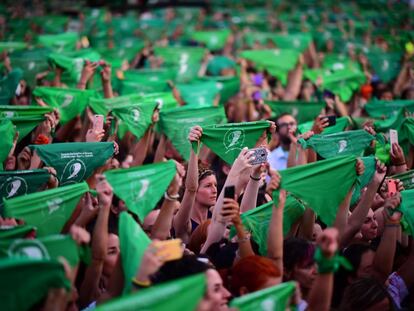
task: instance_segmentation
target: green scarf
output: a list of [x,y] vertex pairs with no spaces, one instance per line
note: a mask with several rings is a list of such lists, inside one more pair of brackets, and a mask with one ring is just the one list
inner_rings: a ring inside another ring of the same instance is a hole
[[230,35],[231,34],[229,30],[225,29],[221,30],[211,31],[197,31],[193,32],[191,37],[193,40],[203,44],[211,51],[215,51],[223,49]]
[[57,52],[70,51],[74,51],[76,48],[76,42],[78,41],[79,37],[77,33],[71,32],[65,32],[65,33],[53,35],[39,35],[38,38],[38,43],[42,46],[50,48],[56,51]]
[[216,87],[219,91],[220,97],[220,104],[225,105],[231,97],[235,96],[239,91],[240,89],[240,79],[237,77],[226,76],[210,77],[207,76],[203,78],[204,80],[213,81],[216,83]]
[[11,99],[16,95],[16,91],[21,79],[22,79],[23,75],[23,73],[21,69],[14,69],[0,80],[0,105],[8,105]]
[[[221,158],[231,165],[244,147],[253,148],[265,130],[269,129],[270,123],[266,121],[258,121],[256,122],[250,122],[226,124],[218,125],[220,124],[210,125],[203,128],[203,133],[201,139],[201,141]],[[194,150],[198,152],[199,146],[193,143]]]
[[1,146],[0,151],[0,167],[2,167],[2,163],[6,160],[11,149],[12,148],[15,134],[15,129],[13,125],[9,120],[5,119],[0,122],[0,136],[2,137],[2,141],[0,145]]
[[378,118],[389,118],[398,115],[401,110],[405,110],[410,112],[414,112],[414,100],[396,100],[390,101],[378,100],[374,99],[365,105],[364,109],[366,110],[371,117]]
[[401,53],[397,53],[371,52],[367,56],[370,63],[376,75],[380,78],[382,82],[387,83],[397,77],[400,71],[401,63],[400,65],[401,57]]
[[[81,196],[89,190],[87,183],[81,183],[72,185],[30,194],[4,201],[4,216],[8,217],[12,217],[24,220],[26,224],[35,226],[37,229],[37,237],[60,233],[66,223],[70,218]],[[31,202],[29,206],[27,202]]]
[[[350,122],[348,117],[341,117],[336,119],[336,123],[335,125],[324,128],[323,133],[325,135],[332,134],[344,131],[347,126],[348,126]],[[314,121],[309,121],[298,125],[298,131],[303,134],[311,130],[314,123]]]
[[188,136],[190,129],[197,124],[203,128],[210,124],[226,123],[226,116],[223,107],[192,107],[184,106],[160,112],[160,129],[171,141],[174,146],[180,154],[185,160],[189,160],[190,154],[191,146],[188,140]]
[[136,274],[141,264],[141,261],[145,251],[151,242],[150,238],[146,234],[130,215],[126,212],[122,212],[119,217],[119,236],[122,264],[124,275],[124,286],[123,293],[124,295],[130,293],[132,287],[131,282],[132,279]]
[[[355,166],[356,162],[355,157],[351,156],[337,157],[317,162],[286,169],[279,172],[281,176],[281,188],[287,190],[294,197],[301,200],[305,205],[313,210],[321,219],[328,226],[332,225],[336,217],[337,211],[339,206],[343,201],[353,185],[355,184],[357,177]],[[273,192],[273,198],[278,198],[278,191]]]
[[114,150],[114,146],[113,142],[83,142],[79,143],[61,143],[41,145],[30,145],[29,147],[37,152],[42,161],[48,166],[54,167],[56,170],[60,185],[61,186],[81,182],[87,179],[93,174],[94,170],[104,165],[107,160],[112,157]]
[[151,212],[167,189],[176,172],[176,167],[174,161],[170,160],[170,161],[144,165],[127,169],[118,169],[105,172],[105,175],[113,188],[114,193],[121,199],[124,201],[129,210],[138,216],[141,221]]
[[181,96],[186,104],[192,106],[212,106],[214,102],[215,97],[219,92],[219,90],[216,83],[212,81],[200,81],[189,84],[177,84],[176,86],[179,91]]
[[18,239],[22,239],[27,238],[29,234],[36,231],[36,229],[34,226],[24,225],[18,225],[20,226],[8,227],[0,227],[0,241],[13,240]]
[[368,185],[371,181],[376,171],[376,160],[374,156],[369,156],[367,157],[362,157],[361,159],[364,163],[365,169],[363,175],[361,175],[357,177],[357,181],[354,188],[351,201],[351,206],[355,204],[359,201],[361,194],[361,190]]
[[414,237],[414,189],[410,189],[412,190],[405,190],[401,192],[401,201],[400,210],[403,214],[402,222],[404,229],[404,231],[408,234]]
[[321,102],[316,102],[294,101],[272,101],[266,100],[265,104],[269,105],[273,113],[273,116],[276,117],[281,114],[288,113],[292,115],[296,119],[299,124],[309,121],[313,121],[317,116],[319,116],[322,110],[325,106],[325,103]]

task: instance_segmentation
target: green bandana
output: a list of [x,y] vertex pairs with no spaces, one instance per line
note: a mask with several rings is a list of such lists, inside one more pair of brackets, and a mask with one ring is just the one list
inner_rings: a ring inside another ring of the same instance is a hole
[[121,95],[136,94],[142,95],[155,92],[165,92],[170,90],[166,81],[174,79],[174,73],[167,69],[148,69],[144,70],[128,70],[123,73],[124,77],[119,82],[119,90]]
[[68,291],[71,286],[69,281],[66,277],[62,264],[56,261],[27,258],[12,258],[0,260],[0,272],[1,276],[0,287],[0,291],[2,294],[2,309],[7,310],[24,311],[29,310],[34,306],[42,302],[47,296],[49,289],[56,288],[64,288]]
[[124,275],[124,288],[123,293],[128,294],[131,289],[131,280],[136,275],[137,271],[141,264],[141,261],[145,251],[151,242],[150,238],[146,234],[142,229],[127,212],[121,212],[119,219],[119,236],[122,264]]
[[113,142],[82,142],[80,143],[61,143],[41,145],[30,145],[31,149],[35,150],[43,162],[47,165],[55,168],[61,186],[81,182],[90,177],[97,168],[102,166],[114,154],[114,146]]
[[193,32],[191,37],[193,40],[203,44],[211,51],[215,51],[223,49],[230,35],[231,34],[229,30],[223,29],[224,30],[208,31],[197,31]]
[[230,304],[230,307],[235,308],[240,311],[264,310],[281,311],[290,309],[290,302],[292,297],[295,293],[296,287],[296,282],[286,282],[281,284],[255,292],[233,299]]
[[142,96],[134,94],[136,95],[128,95],[110,98],[89,98],[89,107],[97,114],[106,115],[115,108],[119,106],[132,105],[137,104],[141,99],[142,101]]
[[7,217],[12,217],[24,220],[26,224],[32,225],[37,228],[37,237],[60,233],[66,223],[70,218],[81,196],[89,190],[87,183],[81,183],[72,185],[30,194],[4,201],[4,215]]
[[[244,147],[253,148],[265,130],[269,129],[270,123],[266,121],[258,121],[256,122],[250,122],[215,125],[210,125],[203,128],[203,133],[201,139],[201,141],[221,158],[231,165]],[[193,149],[198,152],[198,146],[193,142]]]
[[46,47],[50,48],[56,51],[57,52],[70,51],[74,51],[76,48],[76,43],[78,40],[78,34],[73,32],[67,32],[65,33],[53,35],[39,35],[38,38],[38,43],[43,46]]
[[29,234],[36,231],[36,229],[34,226],[24,225],[18,225],[20,226],[8,227],[0,227],[0,241],[10,240],[27,238]]
[[[45,187],[50,177],[50,175],[48,171],[44,169],[37,169],[34,170],[8,171],[0,172],[0,196],[5,199],[9,199],[20,196],[28,194],[35,192],[42,191]],[[0,206],[2,206],[2,202],[0,202]]]
[[200,81],[195,83],[187,84],[177,84],[176,86],[179,91],[181,96],[186,104],[192,106],[212,106],[214,102],[215,97],[219,92],[219,90],[216,83],[212,81]]
[[366,104],[364,108],[368,113],[371,117],[378,118],[388,118],[393,117],[398,115],[401,110],[405,110],[410,112],[414,112],[414,100],[395,100],[391,101],[379,100],[373,100]]
[[11,99],[16,95],[16,91],[21,79],[22,79],[23,75],[23,73],[21,69],[14,69],[4,77],[0,80],[0,105],[8,105]]
[[[206,288],[206,278],[204,273],[182,278],[168,282],[148,288],[124,297],[116,299],[100,306],[95,310],[100,311],[112,311],[135,310],[142,310],[161,311],[170,310],[191,311],[196,310],[199,303],[203,298]],[[172,307],[172,301],[174,304]]]
[[323,158],[331,158],[339,155],[343,156],[348,155],[361,156],[375,138],[365,130],[357,130],[353,131],[341,132],[338,133],[325,135],[321,134],[315,135],[308,140],[298,139],[303,148],[311,148]]
[[[341,117],[336,119],[336,123],[335,125],[324,128],[323,133],[325,135],[332,134],[344,131],[345,129],[349,124],[350,123],[349,118],[345,117]],[[309,121],[298,125],[298,131],[303,134],[311,130],[314,123],[314,121]]]
[[201,63],[203,59],[206,52],[206,49],[198,47],[155,47],[154,50],[155,55],[162,58],[166,66],[176,66],[181,64],[196,63]]
[[351,201],[351,206],[357,203],[358,202],[361,195],[361,190],[368,185],[371,181],[376,171],[376,160],[374,156],[370,156],[368,157],[362,157],[361,159],[364,163],[365,169],[363,175],[361,175],[357,177],[357,181],[354,188]]
[[313,121],[317,116],[319,116],[322,110],[325,106],[325,103],[321,102],[316,102],[294,101],[272,101],[266,100],[265,104],[269,105],[273,113],[273,116],[276,117],[282,114],[287,113],[291,114],[296,119],[299,124],[309,121]]
[[294,34],[278,34],[274,35],[274,39],[273,40],[278,48],[297,51],[304,52],[302,51],[306,50],[312,41],[312,37],[310,34],[306,33],[298,33]]
[[[241,214],[241,218],[245,229],[251,233],[254,240],[258,245],[260,254],[263,256],[267,256],[267,246],[269,227],[270,222],[273,210],[273,201],[271,201]],[[303,215],[305,208],[299,201],[288,195],[285,205],[283,215],[283,234],[286,236],[289,232],[293,224]],[[231,229],[230,237],[236,234],[234,226]]]
[[403,183],[404,187],[405,190],[409,190],[414,189],[414,170],[409,170],[411,171],[406,171],[406,172],[391,176],[390,178],[394,179],[398,179]]
[[235,69],[236,65],[236,63],[231,59],[225,56],[215,56],[208,62],[207,69],[207,73],[212,76],[219,76],[221,75],[221,71],[227,69]]
[[403,214],[402,222],[404,229],[404,231],[408,234],[414,237],[414,189],[410,189],[412,190],[405,190],[401,192],[401,201],[400,210]]
[[52,107],[26,106],[17,106],[10,105],[6,106],[0,106],[0,122],[8,118],[16,127],[16,129],[19,133],[19,142],[25,137],[38,125],[45,119],[44,115],[53,111]]
[[[301,200],[305,205],[313,210],[321,219],[326,224],[330,226],[335,220],[338,208],[357,179],[355,165],[356,161],[354,157],[350,156],[344,157],[337,157],[317,162],[291,168],[280,171],[281,177],[281,188],[287,190],[293,196]],[[278,191],[274,191],[273,197],[278,199]]]
[[130,211],[139,216],[140,220],[143,221],[146,215],[150,213],[167,189],[176,172],[176,167],[174,161],[170,160],[170,161],[140,166],[127,169],[118,169],[105,172],[105,175],[113,188],[114,192],[119,198],[123,200]]
[[162,132],[169,138],[176,149],[185,160],[189,160],[190,154],[191,146],[188,140],[188,136],[190,129],[197,124],[203,128],[210,124],[216,124],[226,122],[226,116],[223,107],[187,107],[185,106],[160,112],[160,127]]
[[89,98],[97,95],[95,91],[87,90],[72,89],[68,88],[44,87],[37,87],[33,92],[33,96],[42,98],[45,103],[50,106],[59,109],[60,115],[60,122],[64,124],[71,120],[78,115],[82,114],[88,104]]
[[368,59],[376,75],[380,78],[382,82],[387,83],[395,78],[399,74],[400,70],[401,53],[386,53],[383,52],[379,53],[368,53]]
[[15,134],[15,129],[13,125],[9,120],[5,119],[6,120],[0,121],[0,137],[2,137],[2,141],[0,145],[1,146],[0,151],[0,167],[2,167],[2,163],[6,160],[11,149],[12,148]]
[[0,53],[2,53],[6,51],[9,54],[15,51],[23,50],[27,48],[27,43],[23,42],[13,42],[7,41],[9,42],[0,42]]
[[230,98],[234,96],[239,92],[240,88],[240,79],[237,77],[226,76],[210,77],[207,76],[202,79],[206,80],[213,81],[216,83],[216,87],[219,91],[220,97],[220,104],[222,104],[223,105],[227,103]]
[[64,257],[73,268],[79,263],[79,249],[77,243],[68,235],[52,235],[37,239],[26,239],[4,240],[0,241],[0,258],[7,257],[12,258],[25,257],[35,259],[52,260],[58,260],[60,256]]

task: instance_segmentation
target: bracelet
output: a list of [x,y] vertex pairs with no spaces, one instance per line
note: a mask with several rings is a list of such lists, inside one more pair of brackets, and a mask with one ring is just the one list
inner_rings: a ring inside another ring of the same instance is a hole
[[169,195],[167,191],[164,194],[164,198],[168,201],[177,201],[179,197],[179,194],[171,195]]
[[148,287],[152,284],[151,283],[150,281],[146,281],[144,282],[138,281],[135,277],[131,279],[132,283],[132,284],[138,287]]
[[346,258],[342,256],[337,253],[331,258],[326,258],[323,254],[320,248],[318,247],[315,252],[314,259],[318,266],[318,273],[320,274],[324,274],[335,273],[341,266],[345,268],[347,270],[353,270],[353,268],[351,264]]
[[261,179],[261,177],[256,178],[251,175],[250,174],[250,179],[254,180],[255,181],[260,181]]

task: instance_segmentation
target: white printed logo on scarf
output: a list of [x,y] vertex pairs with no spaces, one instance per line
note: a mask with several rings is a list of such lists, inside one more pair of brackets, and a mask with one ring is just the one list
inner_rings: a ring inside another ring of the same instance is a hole
[[139,109],[136,107],[132,107],[131,109],[130,107],[128,114],[131,122],[136,123],[138,123],[140,119],[141,114],[140,109]]
[[245,135],[244,130],[238,129],[229,129],[225,134],[224,136],[223,143],[226,149],[226,153],[235,150],[239,149],[240,150],[245,146],[243,146],[245,139]]
[[6,197],[4,198],[8,199],[13,197],[27,194],[28,186],[26,182],[23,178],[19,177],[10,177],[6,179],[6,181],[1,185],[0,189],[0,193],[6,192]]
[[48,200],[46,203],[48,207],[48,215],[50,215],[54,213],[55,212],[60,209],[62,203],[64,202],[63,199],[59,198],[54,198],[56,199]]
[[61,99],[61,103],[60,107],[63,108],[67,107],[73,102],[74,96],[70,94],[65,94],[61,97],[64,97]]
[[339,142],[339,146],[338,153],[342,153],[347,147],[348,143],[347,140],[340,140]]
[[7,252],[9,257],[26,257],[36,259],[50,259],[50,256],[46,248],[43,243],[38,240],[18,239],[13,242],[9,247]]
[[78,159],[72,159],[66,164],[62,174],[61,181],[61,185],[64,185],[76,183],[82,181],[86,173],[86,166],[84,162],[82,160]]

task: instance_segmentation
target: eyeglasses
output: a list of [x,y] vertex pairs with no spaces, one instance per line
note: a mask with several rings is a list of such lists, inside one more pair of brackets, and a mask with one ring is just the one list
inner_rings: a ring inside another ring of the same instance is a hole
[[290,122],[288,123],[282,123],[278,124],[279,129],[280,128],[289,126],[292,127],[296,126],[296,122]]

